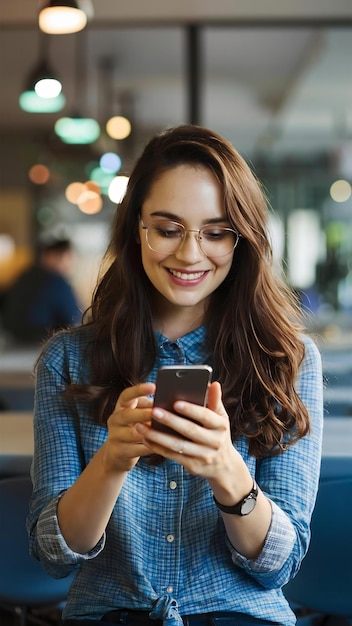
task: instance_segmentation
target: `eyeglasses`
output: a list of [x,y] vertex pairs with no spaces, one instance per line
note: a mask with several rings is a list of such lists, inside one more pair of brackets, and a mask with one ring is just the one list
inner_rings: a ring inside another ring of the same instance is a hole
[[182,224],[168,220],[158,221],[148,226],[145,225],[141,219],[142,228],[146,231],[146,240],[150,249],[161,254],[174,254],[180,247],[184,241],[187,233],[196,233],[196,239],[204,255],[210,257],[222,257],[231,254],[239,241],[240,235],[233,229],[216,225],[207,225],[198,230],[196,229],[186,229]]

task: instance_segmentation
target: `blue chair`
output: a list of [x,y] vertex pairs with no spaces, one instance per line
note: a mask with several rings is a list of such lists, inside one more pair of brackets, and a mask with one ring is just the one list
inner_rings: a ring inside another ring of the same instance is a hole
[[[32,484],[29,476],[17,476],[0,480],[0,578],[0,606],[18,615],[20,626],[26,626],[29,621],[30,609],[38,609],[46,607],[54,608],[65,602],[73,576],[58,580],[52,578],[45,572],[40,563],[29,555],[28,538],[25,525],[32,488]],[[36,624],[41,622],[36,616]],[[43,624],[48,624],[44,619]]]
[[300,607],[306,611],[317,612],[325,621],[314,622],[324,624],[351,624],[352,616],[352,462],[352,456],[349,461],[350,472],[346,471],[348,462],[346,459],[341,478],[334,475],[333,470],[328,478],[328,467],[322,468],[327,472],[320,482],[315,509],[312,518],[312,534],[310,546],[307,554],[296,577],[285,586],[283,590],[286,597],[294,608]]
[[12,454],[0,454],[0,479],[17,476],[29,476],[32,459],[32,455]]
[[[325,456],[322,458],[320,478],[320,482],[323,482],[332,480],[351,479],[352,477],[352,455],[350,456]],[[352,447],[352,441],[351,443],[351,449]]]

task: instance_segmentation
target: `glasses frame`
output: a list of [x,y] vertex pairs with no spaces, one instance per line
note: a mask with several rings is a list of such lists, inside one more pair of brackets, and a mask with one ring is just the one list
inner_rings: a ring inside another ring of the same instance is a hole
[[146,231],[146,241],[149,248],[154,252],[160,253],[161,252],[152,248],[149,242],[148,235],[148,229],[153,227],[159,223],[166,222],[174,225],[180,228],[183,232],[178,246],[175,251],[168,254],[175,254],[179,249],[184,242],[187,232],[197,233],[196,240],[202,252],[206,257],[221,258],[227,256],[233,252],[237,246],[239,241],[241,237],[241,234],[233,228],[220,226],[219,228],[226,231],[231,232],[236,236],[236,240],[231,251],[223,255],[209,255],[205,253],[202,247],[201,238],[201,232],[205,229],[212,225],[207,225],[199,229],[186,229],[182,223],[167,219],[161,220],[152,224],[148,225],[144,224],[143,218],[140,215],[140,220],[142,229]]

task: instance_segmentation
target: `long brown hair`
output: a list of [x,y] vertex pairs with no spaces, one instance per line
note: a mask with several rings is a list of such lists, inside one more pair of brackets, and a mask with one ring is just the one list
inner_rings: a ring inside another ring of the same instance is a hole
[[229,224],[241,234],[229,275],[210,298],[205,317],[208,346],[211,352],[215,377],[222,385],[224,402],[230,417],[233,439],[243,435],[248,438],[250,453],[258,457],[279,452],[309,431],[309,419],[307,411],[293,387],[304,354],[304,345],[300,334],[299,309],[291,293],[273,268],[271,247],[267,230],[268,208],[264,193],[252,170],[229,142],[216,133],[198,126],[184,125],[161,132],[149,142],[132,171],[125,196],[117,210],[110,244],[103,262],[109,265],[99,281],[84,323],[93,325],[94,341],[90,385],[74,386],[72,390],[77,398],[95,402],[98,422],[105,423],[122,389],[146,379],[152,369],[157,354],[152,319],[152,288],[142,266],[140,247],[137,236],[139,214],[152,184],[163,171],[181,164],[201,165],[211,169],[222,188],[224,206]]

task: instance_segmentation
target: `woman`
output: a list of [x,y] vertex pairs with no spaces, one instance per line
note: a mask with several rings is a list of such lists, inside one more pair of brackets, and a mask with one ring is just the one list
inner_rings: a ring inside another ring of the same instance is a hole
[[[64,612],[64,625],[102,623],[189,625],[294,624],[296,620],[280,589],[297,571],[308,546],[310,519],[316,496],[320,462],[322,418],[322,382],[320,356],[313,342],[302,334],[295,302],[273,271],[267,231],[267,208],[260,186],[242,158],[227,141],[212,131],[196,126],[183,126],[165,131],[150,141],[132,172],[125,197],[119,206],[107,255],[108,266],[97,287],[88,318],[80,328],[56,334],[45,347],[38,363],[35,414],[34,492],[28,524],[32,552],[56,578],[78,569]],[[178,415],[153,406],[157,368],[162,364],[210,364],[214,372],[206,407],[178,401],[174,407]],[[173,434],[151,427],[151,419],[177,431]]]

